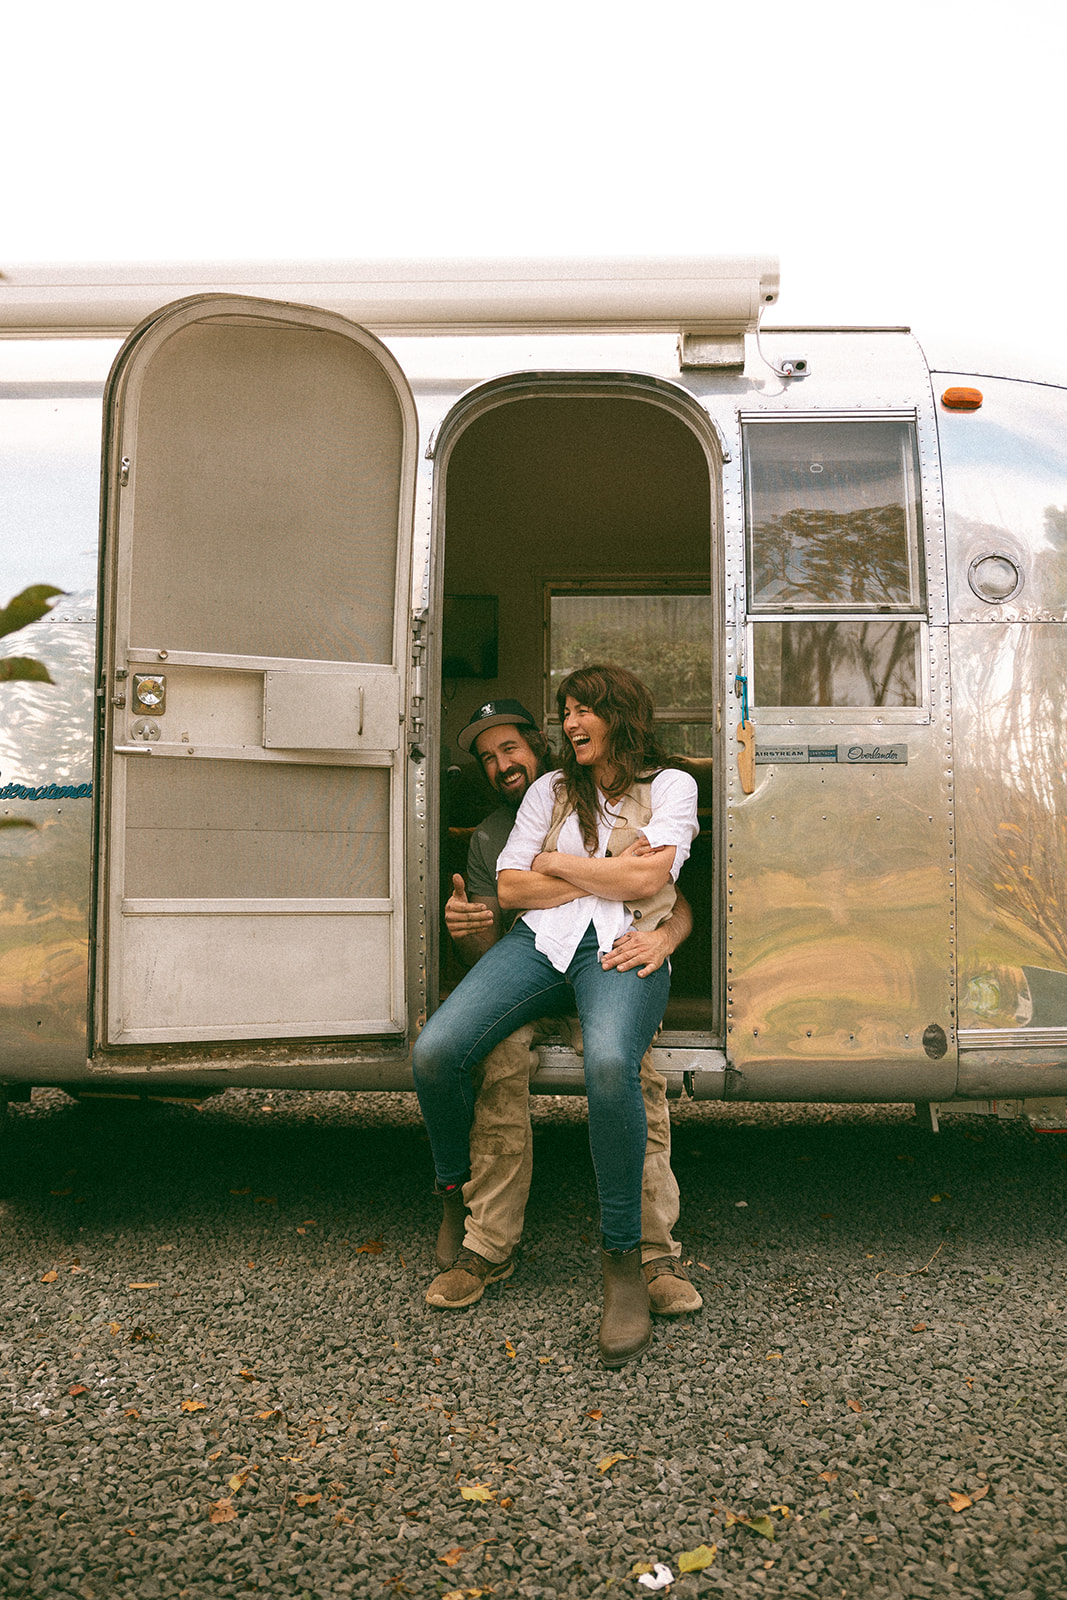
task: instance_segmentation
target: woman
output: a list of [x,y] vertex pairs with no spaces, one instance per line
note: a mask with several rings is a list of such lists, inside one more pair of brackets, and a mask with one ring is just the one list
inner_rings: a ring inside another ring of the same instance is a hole
[[602,665],[579,669],[563,680],[557,698],[563,730],[562,771],[545,775],[529,788],[497,867],[500,906],[522,912],[513,929],[481,958],[426,1026],[414,1050],[415,1083],[433,1150],[439,1193],[449,1194],[468,1177],[473,1067],[500,1041],[527,1020],[576,1009],[582,1023],[591,1148],[601,1207],[604,1314],[599,1333],[603,1363],[617,1367],[646,1347],[651,1337],[647,1286],[640,1270],[641,1186],[647,1124],[639,1081],[640,1060],[662,1022],[671,980],[666,962],[646,978],[602,967],[601,957],[634,922],[654,928],[671,914],[675,880],[697,831],[696,784],[689,775],[669,767],[655,736],[653,701],[645,685],[625,668]]

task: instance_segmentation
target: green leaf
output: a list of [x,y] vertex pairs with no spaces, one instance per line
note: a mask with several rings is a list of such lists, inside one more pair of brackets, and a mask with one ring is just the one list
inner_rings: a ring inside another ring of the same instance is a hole
[[55,598],[65,591],[50,585],[38,584],[30,586],[12,599],[6,608],[0,611],[0,636],[9,634],[38,620],[50,610]]
[[34,681],[52,683],[52,678],[43,664],[31,658],[21,657],[0,658],[0,682],[11,681]]
[[708,1546],[703,1544],[693,1550],[684,1552],[679,1555],[677,1564],[680,1572],[684,1573],[688,1572],[701,1571],[712,1563],[717,1553],[717,1545]]
[[771,1518],[765,1514],[748,1519],[746,1525],[752,1530],[771,1540],[775,1538],[774,1525]]

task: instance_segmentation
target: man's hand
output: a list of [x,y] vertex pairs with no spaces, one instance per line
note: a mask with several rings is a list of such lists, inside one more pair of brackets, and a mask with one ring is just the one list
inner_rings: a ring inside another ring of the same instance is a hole
[[469,900],[462,875],[453,874],[453,892],[446,903],[444,915],[447,930],[453,939],[461,940],[473,934],[484,934],[493,930],[495,921],[493,910],[482,902]]
[[601,967],[606,971],[615,969],[623,973],[639,967],[638,976],[643,978],[648,976],[659,968],[671,953],[672,943],[662,926],[645,932],[632,928],[614,942],[612,950],[601,956]]

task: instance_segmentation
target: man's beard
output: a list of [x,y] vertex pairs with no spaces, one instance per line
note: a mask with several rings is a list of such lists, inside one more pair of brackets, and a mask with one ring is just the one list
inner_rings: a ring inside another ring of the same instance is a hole
[[[516,766],[498,775],[494,785],[504,801],[514,809],[517,810],[532,782],[526,769],[521,766]],[[521,787],[517,786],[511,788],[505,787],[508,779],[519,774],[525,780]]]

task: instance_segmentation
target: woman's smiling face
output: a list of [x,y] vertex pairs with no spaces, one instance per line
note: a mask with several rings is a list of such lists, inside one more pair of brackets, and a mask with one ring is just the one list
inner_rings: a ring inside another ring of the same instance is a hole
[[589,707],[568,696],[565,703],[562,729],[572,745],[576,761],[584,767],[601,768],[610,760],[610,727],[608,722]]

